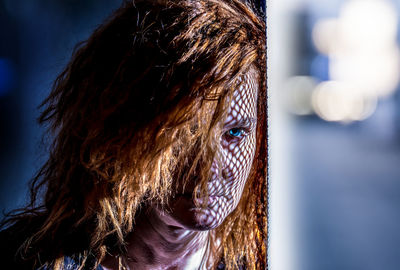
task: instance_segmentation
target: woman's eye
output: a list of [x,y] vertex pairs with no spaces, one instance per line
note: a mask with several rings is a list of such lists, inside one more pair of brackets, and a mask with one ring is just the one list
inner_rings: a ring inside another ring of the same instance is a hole
[[233,128],[229,130],[228,129],[228,134],[233,137],[240,137],[244,135],[245,133],[244,129],[242,128]]

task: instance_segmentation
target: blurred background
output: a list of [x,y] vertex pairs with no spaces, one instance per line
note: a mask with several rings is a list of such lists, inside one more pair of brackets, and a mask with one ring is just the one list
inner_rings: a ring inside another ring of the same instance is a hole
[[358,269],[391,270],[400,269],[400,104],[399,81],[400,72],[399,35],[400,0],[269,0],[267,4],[268,31],[270,136],[270,231],[269,260],[271,269],[303,270]]
[[[400,0],[269,0],[267,4],[269,120],[270,173],[269,192],[269,265],[271,270],[281,270],[380,269],[389,270],[400,269],[400,253],[400,107],[399,78],[400,71],[399,34]],[[46,159],[46,147],[42,140],[44,130],[35,123],[39,113],[37,107],[50,90],[53,81],[68,61],[75,45],[86,38],[120,4],[121,0],[64,0],[60,1],[40,0],[0,0],[0,210],[7,211],[25,205],[27,197],[27,183]]]
[[48,94],[55,79],[67,63],[76,44],[88,38],[91,32],[115,9],[120,6],[121,0],[64,0],[60,1],[42,0],[0,0],[0,206],[1,214],[17,207],[21,207],[27,202],[28,188],[27,184],[47,158],[46,143],[42,138],[45,130],[37,124],[36,120],[40,112],[39,105]]

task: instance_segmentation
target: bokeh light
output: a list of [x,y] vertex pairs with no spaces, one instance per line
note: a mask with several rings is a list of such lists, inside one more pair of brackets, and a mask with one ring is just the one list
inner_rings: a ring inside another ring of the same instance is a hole
[[[310,74],[322,80],[335,83],[324,83],[315,88],[313,95],[301,95],[304,98],[313,96],[313,102],[302,101],[303,104],[311,103],[313,108],[308,111],[313,111],[324,120],[329,121],[348,122],[364,120],[371,116],[376,108],[377,100],[393,95],[398,86],[400,70],[400,52],[396,41],[398,20],[396,11],[390,2],[383,0],[352,0],[344,3],[337,18],[323,18],[316,21],[312,30],[312,38],[313,44],[320,54],[314,57],[310,66]],[[291,101],[289,111],[298,115],[306,114],[299,112],[298,103]],[[292,83],[290,78],[288,84]]]
[[346,123],[354,121],[362,121],[371,115],[374,111],[376,107],[376,99],[360,95],[358,90],[349,86],[348,84],[341,82],[330,81],[328,82],[323,82],[316,87],[312,95],[312,105],[318,115],[323,119],[327,121],[336,121]]
[[311,99],[312,94],[317,84],[316,80],[312,77],[308,76],[294,76],[287,80],[283,88],[284,92],[285,101],[287,109],[292,113],[298,115],[308,115],[313,114],[314,110],[312,106]]

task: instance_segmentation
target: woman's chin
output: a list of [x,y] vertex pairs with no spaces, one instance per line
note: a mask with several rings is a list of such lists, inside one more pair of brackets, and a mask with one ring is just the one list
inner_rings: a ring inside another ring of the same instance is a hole
[[189,196],[185,196],[177,196],[170,205],[171,212],[170,213],[171,217],[176,221],[183,227],[190,230],[205,231],[213,229],[220,225],[219,219],[215,210],[211,208],[203,208],[194,204],[193,199]]

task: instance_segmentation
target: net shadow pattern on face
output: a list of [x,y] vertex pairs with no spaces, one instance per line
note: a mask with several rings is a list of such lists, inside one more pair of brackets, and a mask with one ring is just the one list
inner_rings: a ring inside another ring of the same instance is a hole
[[209,198],[204,223],[211,227],[215,227],[222,223],[225,218],[235,209],[239,202],[254,159],[256,147],[257,105],[258,80],[255,72],[249,71],[239,79],[239,87],[234,93],[223,128],[224,133],[221,137],[221,141],[220,162],[214,161],[211,168],[211,178],[208,184],[208,194]]

